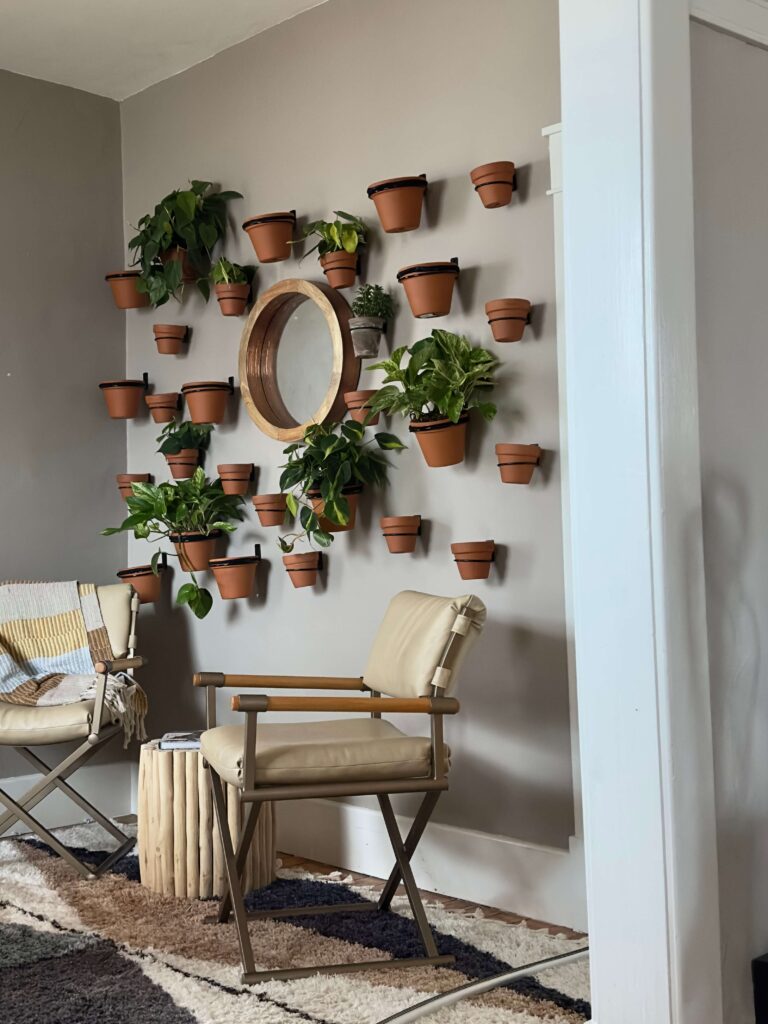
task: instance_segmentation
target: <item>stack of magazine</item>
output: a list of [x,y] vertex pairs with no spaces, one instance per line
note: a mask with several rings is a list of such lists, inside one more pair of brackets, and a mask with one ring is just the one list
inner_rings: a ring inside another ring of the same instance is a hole
[[167,732],[160,738],[159,747],[162,750],[195,750],[200,749],[200,738],[202,730],[195,731],[175,732]]

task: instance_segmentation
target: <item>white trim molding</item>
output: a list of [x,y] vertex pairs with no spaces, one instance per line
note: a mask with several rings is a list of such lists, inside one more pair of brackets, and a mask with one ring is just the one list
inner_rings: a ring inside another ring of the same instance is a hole
[[691,0],[690,9],[691,16],[696,20],[768,48],[768,0]]

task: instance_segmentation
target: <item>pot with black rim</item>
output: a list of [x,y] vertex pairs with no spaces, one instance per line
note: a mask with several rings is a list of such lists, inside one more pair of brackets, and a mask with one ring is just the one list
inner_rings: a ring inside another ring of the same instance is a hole
[[446,315],[450,312],[454,287],[460,271],[458,258],[453,258],[449,261],[415,264],[402,268],[397,275],[397,280],[404,288],[413,316],[419,318],[432,318]]
[[415,435],[428,466],[434,468],[449,466],[461,463],[464,459],[466,447],[466,431],[469,413],[464,412],[456,423],[447,418],[439,418],[412,420],[409,425],[409,431]]
[[211,423],[221,423],[225,417],[228,397],[233,393],[233,384],[228,381],[201,381],[184,383],[181,390],[187,402],[190,419],[194,424]]
[[209,566],[214,575],[222,599],[230,599],[247,598],[253,590],[257,568],[260,561],[260,555],[217,558],[210,559]]
[[262,527],[271,527],[283,525],[287,508],[286,496],[283,492],[273,494],[257,494],[252,497],[252,501]]
[[487,579],[490,573],[490,568],[495,556],[495,542],[491,540],[482,541],[455,543],[451,544],[451,550],[462,580]]
[[188,329],[187,325],[164,324],[155,324],[153,328],[158,354],[175,355],[182,353],[183,343],[187,339]]
[[148,294],[138,291],[137,286],[141,271],[129,270],[124,270],[105,275],[105,279],[110,285],[114,302],[117,308],[122,309],[144,308],[150,305]]
[[148,473],[124,473],[122,474],[117,474],[116,479],[120,495],[125,499],[133,495],[132,483],[147,483],[151,481],[151,475]]
[[380,526],[390,553],[411,553],[415,551],[417,539],[421,532],[421,515],[411,515],[409,516],[388,516],[380,518]]
[[180,405],[180,397],[179,393],[162,393],[145,396],[145,401],[150,411],[153,420],[157,423],[167,423],[174,419],[175,414],[178,410]]
[[485,305],[486,315],[493,334],[494,340],[498,342],[516,342],[522,339],[526,324],[530,322],[530,315],[532,306],[530,300],[515,298],[507,298],[487,301]]
[[538,444],[518,444],[498,443],[495,448],[502,483],[528,485],[531,481],[534,469],[540,462],[542,450]]
[[110,418],[117,419],[131,419],[137,416],[139,409],[141,398],[147,387],[147,381],[143,380],[125,380],[101,382],[99,385],[105,400]]
[[516,177],[515,164],[510,161],[497,161],[478,166],[470,172],[471,181],[484,206],[490,209],[498,208],[509,204],[516,186]]
[[295,589],[314,586],[317,580],[317,576],[322,563],[321,552],[313,551],[308,553],[294,554],[287,554],[283,556],[283,563]]
[[377,390],[362,390],[344,393],[344,401],[351,418],[355,421],[361,424],[373,426],[379,423],[380,414],[377,412],[370,418],[366,418],[371,414],[370,405],[371,399],[377,394]]
[[248,490],[248,486],[254,472],[254,464],[218,464],[217,470],[225,494],[232,494],[245,495]]
[[346,498],[349,508],[349,516],[346,524],[338,524],[323,515],[325,503],[321,496],[320,489],[310,489],[305,493],[310,500],[313,510],[319,519],[320,529],[328,533],[347,532],[355,527],[359,497],[362,491],[362,485],[355,484],[342,487],[341,494]]
[[208,568],[210,559],[214,557],[217,545],[222,534],[220,530],[214,530],[208,534],[189,532],[169,534],[169,538],[174,545],[182,569],[187,572],[204,570]]
[[250,292],[250,283],[230,283],[228,284],[215,284],[214,289],[221,313],[225,316],[241,316],[246,307]]
[[153,572],[150,564],[124,568],[116,574],[121,581],[130,584],[136,592],[141,604],[148,604],[155,603],[160,597],[163,581],[163,575],[167,567],[159,563],[157,575]]
[[200,456],[199,450],[194,448],[183,449],[176,454],[167,454],[165,457],[173,478],[177,480],[182,480],[191,478],[199,464]]
[[283,261],[290,256],[292,239],[296,223],[296,210],[269,213],[251,217],[241,225],[249,237],[260,263],[269,263]]
[[415,176],[387,179],[373,183],[367,189],[367,195],[374,202],[383,230],[388,233],[398,233],[417,229],[420,224],[424,196],[428,186],[426,174]]
[[341,289],[353,286],[357,275],[359,257],[357,252],[349,253],[343,250],[324,253],[320,258],[319,261],[329,285],[337,289]]

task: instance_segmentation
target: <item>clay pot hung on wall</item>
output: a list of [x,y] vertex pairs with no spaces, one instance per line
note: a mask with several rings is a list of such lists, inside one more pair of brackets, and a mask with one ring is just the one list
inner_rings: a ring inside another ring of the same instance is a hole
[[252,501],[262,527],[271,527],[283,525],[287,508],[285,493],[274,493],[272,494],[257,494],[252,497]]
[[193,264],[186,250],[178,246],[173,246],[160,254],[161,263],[165,264],[172,262],[180,261],[182,265],[182,281],[188,283],[195,281],[198,277],[202,275],[204,268],[196,268]]
[[226,284],[214,284],[214,291],[216,295],[220,311],[225,316],[240,316],[245,310],[250,292],[250,283],[234,283]]
[[359,497],[362,491],[362,484],[351,484],[342,488],[341,494],[346,498],[349,508],[349,516],[346,524],[340,524],[333,522],[323,515],[325,503],[320,494],[319,490],[309,490],[305,493],[310,500],[313,510],[319,518],[320,528],[328,533],[346,532],[355,528]]
[[141,398],[147,387],[147,380],[124,380],[100,382],[99,387],[102,391],[110,418],[117,419],[131,419],[136,417],[139,410]]
[[133,496],[132,483],[147,483],[151,481],[151,475],[148,473],[124,473],[116,475],[116,479],[119,492],[123,499]]
[[417,539],[421,532],[421,515],[408,515],[406,516],[386,516],[380,518],[380,526],[390,553],[411,553],[415,551]]
[[184,383],[181,390],[186,400],[191,421],[196,424],[215,423],[221,423],[225,417],[228,398],[234,391],[232,383],[228,381],[200,381]]
[[513,192],[516,188],[516,173],[514,163],[509,161],[498,161],[478,166],[469,173],[473,185],[485,208],[493,209],[508,205],[511,201]]
[[174,545],[182,569],[187,572],[192,571],[201,571],[207,569],[211,558],[215,556],[217,546],[222,532],[217,530],[207,534],[189,532],[169,534],[169,538]]
[[321,256],[319,261],[329,285],[337,289],[347,288],[353,286],[357,275],[358,261],[358,253],[349,253],[342,250],[326,253]]
[[460,271],[458,258],[453,258],[449,261],[415,264],[402,268],[397,275],[397,280],[404,288],[413,316],[419,318],[432,318],[446,315],[450,312],[454,287]]
[[374,202],[380,222],[384,231],[388,233],[398,233],[417,229],[420,224],[424,196],[428,186],[426,174],[416,176],[387,179],[373,183],[367,189],[367,195]]
[[248,235],[260,263],[272,263],[286,260],[291,255],[291,244],[296,222],[296,210],[262,214],[250,218],[243,223],[242,228]]
[[153,420],[157,423],[166,423],[171,421],[180,407],[180,393],[161,393],[146,396],[145,401],[150,411]]
[[344,401],[351,418],[355,421],[359,423],[373,426],[379,423],[380,414],[377,412],[371,418],[367,418],[371,412],[369,405],[372,398],[377,394],[377,390],[363,390],[348,392],[344,393]]
[[491,564],[495,556],[495,542],[491,540],[482,541],[455,543],[451,544],[451,549],[462,579],[467,580],[485,579],[489,576]]
[[516,342],[521,340],[526,326],[530,321],[530,317],[532,306],[530,300],[517,298],[494,299],[485,303],[486,315],[493,334],[494,340],[498,342]]
[[115,574],[122,582],[130,584],[136,592],[142,605],[154,603],[160,598],[163,582],[163,575],[167,570],[167,566],[159,563],[157,576],[152,570],[151,565],[147,564],[124,569]]
[[531,481],[534,469],[540,462],[542,451],[538,444],[521,444],[499,443],[495,447],[500,476],[503,483],[528,485]]
[[408,430],[415,435],[424,458],[429,467],[436,468],[459,464],[464,460],[466,447],[466,432],[469,413],[464,412],[456,424],[447,418],[416,420],[412,420]]
[[247,493],[249,483],[253,477],[254,471],[254,463],[247,464],[218,464],[217,469],[224,493],[234,495],[243,495]]
[[153,328],[158,354],[167,355],[176,355],[181,353],[183,348],[183,343],[187,339],[188,329],[187,325],[163,324],[155,324]]
[[221,598],[226,600],[242,598],[246,598],[253,592],[257,568],[260,561],[260,554],[247,556],[216,558],[209,559],[209,567],[215,577]]
[[378,356],[381,337],[385,329],[386,322],[383,318],[362,316],[363,317],[350,317],[349,326],[355,356],[359,358],[372,358]]
[[149,306],[149,298],[147,294],[138,291],[137,284],[141,271],[131,270],[124,270],[105,275],[105,279],[110,285],[114,302],[117,308],[124,309],[143,308]]
[[283,555],[283,563],[295,589],[314,586],[322,563],[321,553],[314,551],[308,553]]
[[200,454],[198,449],[184,449],[176,454],[167,454],[166,459],[173,479],[178,480],[182,480],[191,478],[199,464]]

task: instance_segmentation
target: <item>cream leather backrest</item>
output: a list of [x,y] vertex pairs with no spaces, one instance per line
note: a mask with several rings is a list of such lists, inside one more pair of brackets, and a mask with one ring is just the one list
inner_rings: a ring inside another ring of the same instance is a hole
[[132,587],[126,584],[112,584],[103,586],[97,586],[96,591],[104,622],[107,631],[114,656],[119,657],[125,656],[128,650],[131,610],[130,610]]
[[[369,688],[390,696],[413,697],[429,695],[434,684],[447,696],[455,688],[459,671],[466,655],[483,628],[486,616],[486,608],[482,601],[474,595],[447,598],[411,591],[403,591],[392,599],[375,639],[364,674],[364,682]],[[444,662],[443,658],[451,638],[451,644]]]

